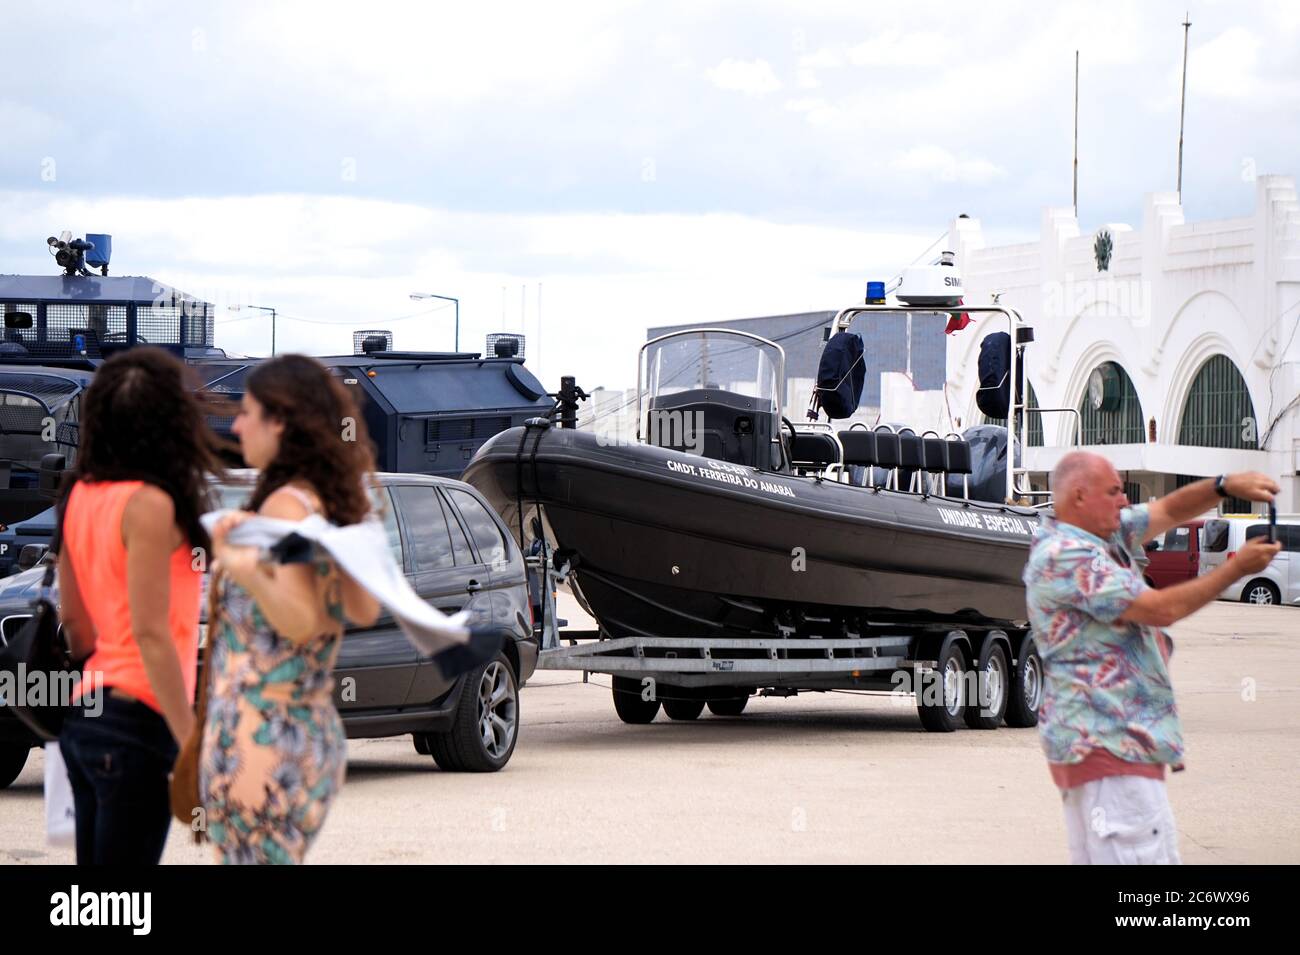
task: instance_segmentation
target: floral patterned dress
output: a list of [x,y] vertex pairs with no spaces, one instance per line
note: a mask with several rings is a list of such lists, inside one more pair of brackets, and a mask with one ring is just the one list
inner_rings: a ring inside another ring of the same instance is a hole
[[248,591],[228,579],[221,581],[220,614],[209,643],[210,685],[200,767],[200,791],[205,809],[208,834],[223,864],[300,863],[325,819],[332,800],[343,784],[346,768],[346,736],[332,697],[332,671],[342,637],[343,611],[338,571],[319,547],[312,556],[316,573],[322,578],[328,612],[339,628],[298,645],[274,632]]

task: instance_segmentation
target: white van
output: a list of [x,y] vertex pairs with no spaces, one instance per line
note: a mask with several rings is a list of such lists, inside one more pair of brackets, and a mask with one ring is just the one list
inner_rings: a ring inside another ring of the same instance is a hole
[[[1278,539],[1283,547],[1272,563],[1257,575],[1237,580],[1219,595],[1222,599],[1261,604],[1300,604],[1300,515],[1279,515],[1277,522]],[[1268,515],[1246,515],[1227,515],[1207,520],[1201,529],[1200,574],[1207,573],[1232,557],[1247,539],[1268,536]]]

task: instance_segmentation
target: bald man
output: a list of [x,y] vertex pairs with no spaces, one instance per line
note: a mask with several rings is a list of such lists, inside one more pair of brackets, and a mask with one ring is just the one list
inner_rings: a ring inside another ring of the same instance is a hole
[[1024,574],[1030,623],[1043,668],[1043,696],[1038,725],[1053,780],[1062,793],[1072,864],[1180,863],[1176,832],[1164,782],[1166,767],[1182,770],[1183,740],[1167,666],[1173,643],[1162,630],[1208,604],[1239,577],[1260,572],[1276,556],[1280,545],[1250,539],[1231,560],[1202,576],[1157,591],[1146,586],[1131,557],[1146,542],[1216,506],[1222,496],[1271,503],[1279,486],[1265,474],[1241,473],[1202,480],[1148,504],[1129,506],[1119,474],[1105,457],[1077,451],[1063,457],[1051,475],[1055,518],[1045,518],[1035,536]]

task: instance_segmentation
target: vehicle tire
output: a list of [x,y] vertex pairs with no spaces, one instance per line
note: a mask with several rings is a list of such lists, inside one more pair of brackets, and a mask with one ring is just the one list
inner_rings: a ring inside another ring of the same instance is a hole
[[430,755],[440,770],[447,772],[458,772],[463,771],[455,746],[451,743],[451,732],[426,734],[425,739]]
[[1038,720],[1037,711],[1041,703],[1043,690],[1043,673],[1042,664],[1031,634],[1025,634],[1014,669],[1005,714],[1006,725],[1015,728],[1028,728],[1037,725]]
[[741,715],[746,708],[750,693],[746,692],[745,694],[722,698],[709,699],[707,705],[710,711],[715,715],[727,717],[735,717]]
[[28,758],[30,747],[25,743],[5,743],[0,745],[0,789],[6,788],[15,781],[23,769]]
[[640,680],[628,677],[614,676],[612,686],[614,706],[618,715],[623,722],[630,724],[647,724],[653,721],[660,708],[659,699],[646,700],[642,698],[642,685]]
[[[702,699],[678,698],[663,699],[663,711],[673,720],[688,721],[697,719],[703,711],[706,702]],[[679,688],[673,688],[668,692],[681,692]]]
[[998,728],[1002,724],[1008,701],[1011,679],[1006,653],[1001,643],[990,641],[984,648],[978,672],[979,676],[976,693],[977,699],[968,701],[964,713],[965,724],[970,728],[990,730]]
[[496,772],[509,762],[518,738],[519,720],[519,697],[515,674],[504,653],[467,674],[450,732],[427,735],[431,755],[442,770],[457,772]]
[[966,660],[964,651],[960,643],[953,641],[945,649],[938,660],[936,669],[925,674],[917,681],[916,689],[918,714],[925,729],[931,732],[953,732],[961,724],[964,710]]
[[1258,578],[1247,584],[1242,591],[1241,599],[1242,603],[1263,604],[1271,604],[1276,605],[1280,603],[1280,593],[1277,587],[1270,580],[1263,578]]

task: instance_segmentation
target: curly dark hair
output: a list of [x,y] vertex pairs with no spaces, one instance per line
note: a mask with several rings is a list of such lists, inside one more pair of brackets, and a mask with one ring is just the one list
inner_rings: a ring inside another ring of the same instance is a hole
[[339,525],[359,523],[372,509],[365,489],[375,466],[375,453],[355,397],[320,363],[304,355],[285,354],[260,363],[246,378],[245,389],[262,407],[263,415],[284,425],[275,459],[262,470],[246,509],[256,511],[275,490],[295,480],[307,482],[320,497],[327,519]]
[[76,481],[142,481],[156,486],[172,497],[176,522],[192,546],[208,548],[210,541],[198,518],[212,505],[210,477],[224,474],[218,453],[219,441],[207,424],[204,406],[195,394],[200,382],[180,360],[160,348],[139,346],[114,355],[97,370],[82,399],[78,465],[64,485],[67,492]]

